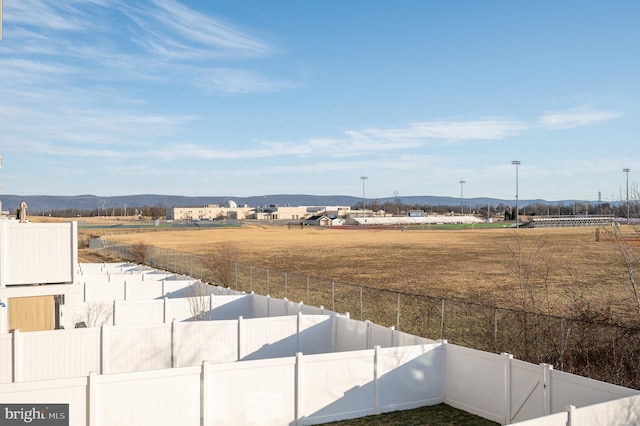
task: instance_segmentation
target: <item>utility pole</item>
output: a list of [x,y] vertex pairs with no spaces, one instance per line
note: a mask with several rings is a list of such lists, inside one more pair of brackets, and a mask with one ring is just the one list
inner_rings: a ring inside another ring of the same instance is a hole
[[518,160],[512,160],[511,164],[516,166],[516,199],[515,197],[516,205],[515,217],[516,223],[516,230],[519,226],[519,216],[518,201],[519,197],[518,192],[518,171],[519,165],[522,163]]
[[461,180],[459,181],[461,188],[460,196],[461,210],[461,215],[465,214],[463,212],[464,209],[463,206],[463,186],[466,182],[465,180]]
[[626,175],[626,213],[627,225],[631,224],[630,223],[629,204],[629,175],[630,169],[625,167],[622,171],[627,174]]
[[366,176],[361,176],[360,179],[362,180],[363,190],[363,197],[362,195],[363,201],[363,209],[362,214],[364,218],[365,215],[365,208],[366,204],[365,193],[365,181],[369,178]]

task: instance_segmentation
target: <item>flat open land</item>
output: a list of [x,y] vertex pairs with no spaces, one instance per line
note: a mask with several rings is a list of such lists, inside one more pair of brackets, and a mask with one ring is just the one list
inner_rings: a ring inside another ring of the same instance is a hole
[[[80,234],[105,235],[109,241],[142,244],[192,253],[219,256],[244,264],[335,281],[422,295],[470,300],[494,306],[519,308],[569,316],[576,305],[606,305],[625,315],[633,313],[634,300],[626,268],[616,244],[606,230],[588,227],[544,229],[518,229],[508,228],[447,230],[429,229],[340,229],[309,227],[268,226],[257,224],[246,224],[242,227],[192,230],[154,230],[146,231],[85,229]],[[79,253],[81,261],[95,261],[86,248]],[[621,227],[622,232],[631,235],[634,230]]]

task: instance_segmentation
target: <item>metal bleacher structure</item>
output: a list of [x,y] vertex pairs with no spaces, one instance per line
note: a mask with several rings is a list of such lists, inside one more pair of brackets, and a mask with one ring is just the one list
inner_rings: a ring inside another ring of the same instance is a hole
[[[640,391],[553,370],[549,364],[536,365],[515,359],[510,355],[490,353],[420,337],[327,310],[265,295],[247,294],[172,273],[129,263],[81,264],[77,263],[77,225],[11,224],[0,222],[0,404],[68,404],[67,425],[291,425],[316,424],[444,403],[501,424],[520,424],[528,426],[624,425],[640,423]],[[28,332],[7,329],[7,299],[48,293],[62,301],[56,314],[62,329]]]
[[612,226],[614,223],[614,216],[604,215],[587,215],[583,216],[558,216],[534,217],[525,227],[540,228],[550,228],[573,227],[593,227]]

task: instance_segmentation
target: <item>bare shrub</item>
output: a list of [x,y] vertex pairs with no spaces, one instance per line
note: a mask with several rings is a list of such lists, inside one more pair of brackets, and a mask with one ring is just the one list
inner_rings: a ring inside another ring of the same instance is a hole
[[218,243],[211,253],[212,263],[211,267],[213,275],[214,281],[218,284],[225,287],[231,287],[235,282],[236,273],[235,260],[237,260],[239,252],[237,246],[231,242],[226,241],[224,242]]
[[187,293],[187,300],[189,305],[189,309],[192,316],[191,319],[195,321],[210,320],[210,298],[207,291],[207,285],[201,282],[197,282],[190,286]]
[[148,259],[149,247],[148,245],[141,241],[137,243],[130,246],[130,257],[133,262],[138,264],[142,264],[146,263]]
[[[630,233],[626,234],[623,231],[623,227],[617,226],[603,228],[604,233],[613,243],[620,256],[622,271],[624,278],[622,283],[625,290],[629,295],[628,299],[633,307],[636,320],[640,321],[640,283],[636,279],[636,270],[640,269],[640,261],[637,250],[638,241],[640,241],[640,228],[632,227]],[[617,268],[613,264],[612,269]]]

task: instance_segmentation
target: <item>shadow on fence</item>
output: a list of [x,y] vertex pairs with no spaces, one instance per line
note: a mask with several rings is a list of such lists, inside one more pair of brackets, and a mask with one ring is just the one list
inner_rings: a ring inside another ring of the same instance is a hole
[[[214,257],[147,246],[144,263],[155,268],[188,276],[243,292],[260,294],[315,306],[321,306],[336,312],[350,313],[351,318],[365,320],[431,339],[446,339],[452,343],[494,353],[508,352],[519,359],[537,364],[546,363],[553,365],[556,369],[640,390],[640,371],[637,367],[637,361],[640,357],[640,330],[619,325],[545,315],[485,305],[453,299],[431,297],[332,281],[324,279],[221,260]],[[140,255],[137,245],[108,243],[104,250],[117,257],[131,261]]]

